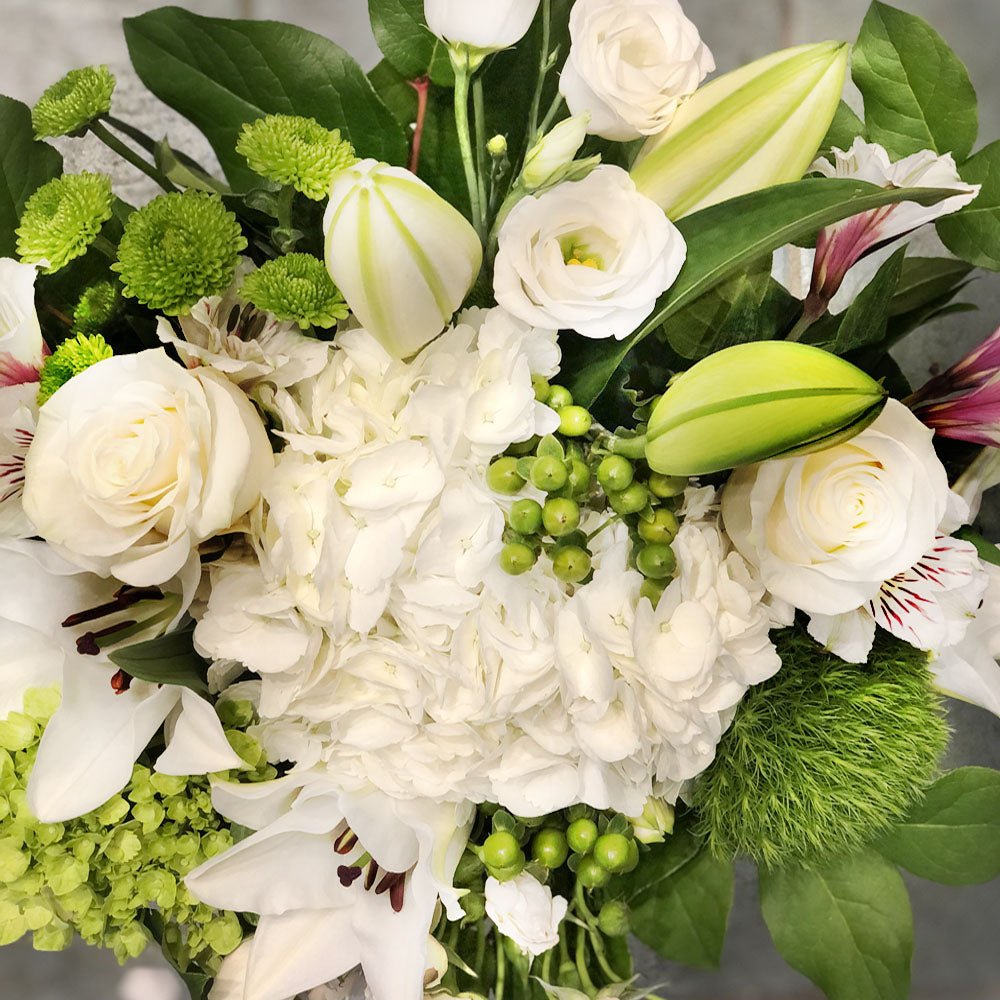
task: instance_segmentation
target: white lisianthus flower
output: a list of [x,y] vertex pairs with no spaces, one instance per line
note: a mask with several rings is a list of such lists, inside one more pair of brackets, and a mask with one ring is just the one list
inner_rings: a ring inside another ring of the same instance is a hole
[[0,386],[7,386],[37,380],[37,372],[41,365],[45,350],[34,302],[34,289],[36,265],[23,263],[10,258],[0,258]]
[[696,90],[703,79],[716,67],[712,55],[700,38],[697,28],[684,14],[678,0],[577,0],[570,16],[571,47],[559,85],[572,114],[591,113],[589,132],[611,140],[626,141],[659,133],[669,125],[680,104]]
[[657,298],[674,283],[687,255],[683,237],[655,203],[637,192],[627,172],[614,166],[600,166],[581,181],[564,183],[538,197],[526,197],[515,206],[501,228],[493,288],[500,307],[534,327],[574,330],[587,337],[624,339],[651,311]]
[[193,373],[169,360],[161,349],[101,361],[67,382],[43,406],[25,464],[24,510],[39,534],[74,564],[103,576],[112,575],[133,586],[159,585],[179,572],[202,541],[227,530],[258,501],[262,481],[274,462],[264,426],[248,399],[226,379],[207,368]]
[[568,903],[565,898],[553,895],[548,886],[543,885],[529,873],[523,872],[514,878],[501,882],[490,876],[485,884],[486,912],[501,934],[511,939],[523,953],[534,958],[555,947],[559,941],[559,926],[567,914]]
[[425,19],[431,31],[440,38],[452,44],[462,44],[486,51],[494,51],[512,46],[524,36],[530,27],[538,8],[540,0],[492,0],[488,3],[478,0],[424,0]]
[[529,192],[548,186],[564,176],[585,141],[590,118],[588,112],[565,119],[555,126],[536,143],[526,154],[520,179]]

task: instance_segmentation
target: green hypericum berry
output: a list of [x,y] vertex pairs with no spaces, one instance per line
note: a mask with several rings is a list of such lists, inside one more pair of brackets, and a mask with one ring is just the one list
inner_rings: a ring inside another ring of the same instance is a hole
[[482,851],[482,859],[488,867],[502,869],[515,864],[522,853],[518,840],[508,831],[501,830],[493,833],[486,839]]
[[501,882],[509,881],[517,877],[524,870],[525,864],[525,858],[522,851],[514,863],[508,866],[500,868],[488,868],[489,874]]
[[561,498],[553,498],[546,501],[542,513],[543,524],[546,532],[554,538],[562,537],[576,530],[580,522],[580,509],[578,504],[573,500]]
[[64,342],[44,362],[39,375],[38,405],[42,405],[63,385],[76,375],[97,363],[113,356],[113,352],[100,334],[89,336],[81,334]]
[[340,131],[327,129],[312,118],[274,114],[245,124],[235,148],[246,160],[255,173],[284,185],[290,185],[310,199],[319,201],[329,197],[333,175],[357,161],[352,144],[341,137]]
[[79,132],[95,119],[109,112],[116,81],[105,64],[73,70],[46,90],[33,108],[31,114],[35,136],[40,139],[57,137]]
[[639,535],[645,542],[670,544],[676,536],[679,527],[677,518],[673,511],[660,507],[654,513],[654,519],[650,521],[640,520],[638,526]]
[[550,390],[550,383],[545,377],[536,375],[532,377],[532,384],[536,400],[543,403],[547,400]]
[[556,492],[566,485],[568,478],[568,473],[565,462],[551,455],[547,455],[537,458],[531,471],[531,480],[534,486],[548,493]]
[[626,935],[630,931],[629,908],[622,900],[611,900],[603,905],[598,915],[598,927],[602,934],[608,937],[620,937]]
[[547,396],[545,400],[546,405],[557,412],[564,407],[568,407],[573,405],[573,398],[571,392],[566,388],[560,385],[551,385]]
[[67,174],[49,181],[34,192],[25,204],[17,231],[17,252],[23,262],[37,264],[45,262],[44,273],[54,273],[74,259],[84,254],[99,234],[104,223],[111,218],[113,201],[110,176],[86,172],[78,174]]
[[649,475],[648,484],[649,490],[657,497],[663,499],[671,498],[680,495],[685,491],[688,481],[687,477],[679,476],[668,476],[654,472]]
[[627,874],[634,870],[638,866],[640,858],[639,848],[636,841],[633,839],[629,841],[629,849],[628,858],[626,864],[618,874]]
[[280,320],[295,321],[304,330],[312,326],[328,329],[349,315],[349,309],[339,290],[333,282],[323,262],[308,253],[291,253],[264,263],[258,270],[247,275],[239,294],[259,309],[271,313]]
[[581,861],[576,873],[578,881],[587,889],[603,888],[609,882],[611,874],[608,870],[600,865],[594,857],[586,856]]
[[592,480],[591,472],[589,466],[579,458],[573,457],[570,461],[568,480],[569,486],[574,496],[585,496],[590,492]]
[[630,486],[620,491],[608,493],[608,500],[613,510],[617,513],[624,516],[636,513],[644,509],[649,502],[649,495],[645,486],[638,482],[633,482]]
[[640,596],[649,600],[653,607],[656,608],[668,582],[667,580],[654,580],[646,577],[640,587]]
[[497,459],[489,466],[486,476],[486,481],[489,488],[498,493],[509,495],[517,494],[525,483],[525,479],[517,472],[518,459],[512,456],[506,456]]
[[597,470],[598,481],[603,489],[608,493],[619,492],[628,488],[634,480],[634,470],[632,465],[624,456],[614,455],[607,455],[600,463]]
[[239,256],[248,244],[233,213],[228,211],[218,195],[191,190],[161,195],[128,217],[119,247],[117,261],[111,268],[121,274],[124,294],[168,315],[186,314],[201,298],[221,294],[232,282]]
[[530,570],[537,560],[537,553],[527,544],[515,542],[504,544],[500,554],[500,565],[504,572],[514,576],[520,575]]
[[509,523],[511,528],[520,534],[529,536],[538,533],[543,523],[543,511],[541,505],[533,499],[521,499],[512,505],[509,517]]
[[88,288],[83,292],[73,313],[73,325],[71,331],[74,335],[80,334],[89,335],[98,333],[102,327],[112,320],[116,314],[119,302],[117,290],[111,282],[103,281]]
[[636,558],[636,568],[647,578],[657,580],[665,580],[672,575],[676,567],[676,558],[669,544],[647,544],[638,554]]
[[553,573],[561,580],[568,583],[578,583],[587,577],[591,570],[592,562],[590,554],[580,546],[570,545],[565,545],[558,548],[553,555]]
[[584,407],[573,405],[561,407],[557,412],[560,418],[559,432],[566,437],[576,437],[585,435],[590,429],[592,425],[592,416]]
[[590,852],[598,838],[598,829],[596,823],[586,818],[582,818],[570,823],[566,833],[566,838],[569,846],[575,853],[586,854]]
[[606,833],[598,838],[593,849],[594,860],[602,867],[612,873],[620,872],[627,866],[629,854],[629,839],[621,834]]
[[538,832],[532,840],[532,856],[535,861],[551,869],[559,868],[565,863],[569,855],[569,849],[566,836],[562,830],[553,828],[546,828]]

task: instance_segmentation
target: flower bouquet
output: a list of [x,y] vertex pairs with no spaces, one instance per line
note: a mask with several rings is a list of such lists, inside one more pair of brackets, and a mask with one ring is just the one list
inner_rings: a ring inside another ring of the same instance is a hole
[[[155,940],[198,1000],[487,998],[572,1000],[656,996],[633,972],[629,931],[668,959],[709,967],[720,960],[738,857],[758,864],[762,912],[779,952],[834,1000],[905,998],[914,932],[901,869],[952,885],[1000,875],[1000,773],[983,768],[940,769],[948,738],[943,693],[1000,711],[1000,552],[973,527],[983,491],[1000,479],[1000,333],[914,392],[889,352],[911,330],[950,311],[974,268],[1000,270],[1000,143],[977,151],[976,97],[961,62],[925,21],[876,1],[853,46],[835,41],[782,50],[708,82],[714,58],[675,0],[369,0],[372,28],[386,58],[368,75],[335,43],[287,24],[202,18],[171,6],[124,21],[132,63],[146,87],[205,132],[221,172],[111,114],[115,79],[103,65],[71,71],[29,108],[0,97],[0,791],[0,940],[60,950],[77,935],[128,960]],[[163,189],[144,206],[125,205],[102,173],[66,174],[50,138],[90,133]],[[842,102],[848,67],[864,106]]]

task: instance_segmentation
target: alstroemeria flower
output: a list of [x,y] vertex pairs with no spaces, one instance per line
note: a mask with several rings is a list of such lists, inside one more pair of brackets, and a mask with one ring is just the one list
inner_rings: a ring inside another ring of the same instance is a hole
[[0,537],[32,537],[36,532],[23,510],[22,497],[25,479],[25,460],[34,435],[38,416],[37,395],[37,381],[27,381],[22,384],[0,387]]
[[34,305],[34,289],[36,265],[25,264],[10,258],[0,258],[0,387],[38,381],[38,372],[46,351]]

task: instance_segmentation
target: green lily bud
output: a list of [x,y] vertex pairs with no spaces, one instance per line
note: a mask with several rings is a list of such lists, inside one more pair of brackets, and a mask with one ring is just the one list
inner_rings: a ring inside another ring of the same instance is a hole
[[774,185],[799,180],[812,163],[838,107],[845,81],[849,48],[846,43],[828,42],[785,49],[725,75],[700,88],[680,109],[667,129],[646,142],[631,173],[639,191],[658,203],[673,220],[722,201]]
[[795,342],[767,341],[738,345],[715,353],[674,378],[650,415],[645,450],[646,459],[653,471],[669,475],[703,475],[769,459],[820,450],[852,437],[878,417],[888,396],[883,387],[854,365],[824,350]]

